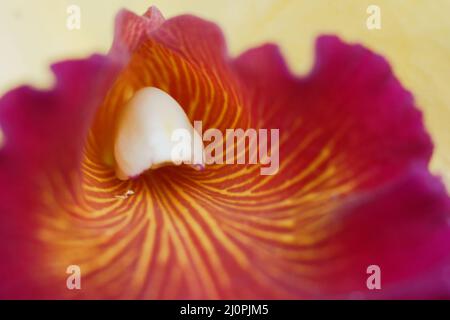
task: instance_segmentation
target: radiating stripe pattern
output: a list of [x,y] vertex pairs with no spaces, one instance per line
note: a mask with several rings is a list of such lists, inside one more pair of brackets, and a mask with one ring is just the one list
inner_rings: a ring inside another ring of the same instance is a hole
[[[313,105],[306,94],[303,100],[298,91],[298,86],[307,91],[308,85],[300,85],[296,79],[279,79],[291,86],[287,93],[279,96],[280,84],[271,88],[257,88],[249,78],[240,77],[235,67],[226,59],[222,37],[211,31],[192,43],[185,35],[184,24],[173,22],[139,47],[116,81],[99,109],[86,142],[81,170],[70,175],[53,176],[45,196],[38,238],[48,244],[41,263],[51,271],[42,281],[58,285],[61,293],[83,297],[126,298],[211,298],[300,297],[315,294],[321,276],[337,266],[341,260],[339,244],[326,241],[340,228],[339,223],[330,224],[331,214],[348,201],[347,195],[368,183],[381,171],[381,160],[376,166],[362,154],[375,152],[377,144],[365,146],[363,140],[357,142],[361,148],[350,155],[343,143],[357,120],[343,117],[331,126],[322,126],[317,118],[308,118],[300,111]],[[260,165],[210,165],[203,172],[184,167],[166,167],[146,173],[135,179],[123,182],[116,179],[113,168],[112,148],[115,120],[135,91],[146,86],[155,86],[167,92],[179,102],[191,120],[203,120],[204,129],[255,128],[280,129],[280,171],[274,176],[261,176]],[[68,292],[64,289],[67,265],[80,265],[82,272],[83,289],[78,292]],[[192,33],[199,32],[202,26],[191,23]],[[319,104],[330,103],[319,100]]]

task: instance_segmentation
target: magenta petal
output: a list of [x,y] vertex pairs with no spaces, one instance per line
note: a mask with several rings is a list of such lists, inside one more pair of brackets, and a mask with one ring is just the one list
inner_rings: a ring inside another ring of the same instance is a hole
[[[333,291],[348,292],[358,291],[370,297],[397,298],[437,298],[445,295],[450,298],[450,282],[445,280],[450,266],[450,203],[445,188],[439,180],[428,173],[425,167],[417,166],[409,169],[401,177],[379,188],[353,195],[346,200],[343,205],[329,223],[343,226],[339,232],[328,240],[341,248],[342,253],[329,262],[339,267],[329,280]],[[378,265],[382,271],[382,291],[369,293],[364,283],[368,276],[365,271],[369,265]]]
[[52,184],[60,190],[64,189],[62,184],[71,185],[70,177],[78,173],[81,161],[83,147],[94,113],[111,85],[117,72],[117,65],[112,64],[109,58],[97,54],[88,59],[58,63],[52,67],[56,77],[56,84],[53,90],[39,91],[29,87],[21,87],[6,94],[0,101],[0,125],[4,134],[4,145],[0,152],[0,255],[3,261],[0,265],[0,275],[2,282],[0,289],[0,297],[32,297],[29,285],[33,286],[36,275],[40,273],[35,250],[42,245],[36,238],[38,213],[45,201],[43,191]]
[[[443,276],[449,270],[450,250],[450,216],[449,198],[440,180],[429,173],[427,165],[432,153],[431,141],[423,126],[421,113],[416,109],[412,95],[402,87],[384,58],[359,45],[349,45],[332,36],[325,36],[318,39],[316,47],[316,62],[310,74],[304,77],[297,77],[289,71],[278,48],[270,45],[250,50],[239,57],[234,64],[252,98],[252,112],[262,117],[269,114],[263,126],[280,128],[280,133],[285,134],[287,142],[281,148],[281,159],[287,158],[305,141],[312,141],[304,151],[297,154],[296,161],[274,178],[271,187],[276,183],[282,184],[285,177],[298,175],[323,155],[324,150],[329,150],[330,157],[310,173],[304,184],[298,184],[299,190],[320,179],[327,168],[335,167],[334,179],[343,185],[351,184],[349,191],[339,192],[339,184],[323,182],[310,192],[312,199],[315,192],[337,192],[328,200],[336,203],[336,210],[326,213],[331,217],[325,228],[337,232],[316,246],[334,248],[328,260],[315,262],[317,287],[312,297],[391,297],[396,298],[449,296],[449,287]],[[383,289],[380,293],[368,291],[366,268],[372,264],[380,265],[383,273]],[[274,106],[281,106],[276,114],[272,110]]]
[[121,70],[127,62],[132,53],[149,34],[163,23],[164,19],[158,9],[152,7],[141,17],[124,10],[117,16],[114,44],[108,56],[94,55],[87,59],[60,62],[52,66],[56,79],[54,88],[47,91],[42,91],[26,86],[10,91],[0,99],[0,125],[4,139],[0,152],[0,256],[3,262],[0,266],[0,277],[2,281],[0,288],[0,298],[44,298],[51,292],[62,290],[67,291],[65,287],[47,288],[51,285],[46,276],[51,270],[43,266],[42,253],[48,250],[39,238],[40,210],[49,210],[46,206],[56,207],[56,203],[48,203],[47,194],[52,193],[53,200],[58,194],[72,190],[73,178],[80,174],[81,160],[87,134],[91,127],[95,113]]

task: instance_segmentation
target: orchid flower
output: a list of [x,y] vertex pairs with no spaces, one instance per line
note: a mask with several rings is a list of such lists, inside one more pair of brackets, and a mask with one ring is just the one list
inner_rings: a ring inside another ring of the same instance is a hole
[[[438,298],[450,296],[450,201],[442,182],[428,171],[433,146],[411,94],[399,82],[385,59],[360,45],[343,43],[336,35],[317,38],[314,67],[306,76],[293,75],[276,45],[269,44],[248,50],[236,58],[230,58],[219,26],[188,14],[166,20],[154,6],[141,17],[124,10],[117,15],[114,41],[109,54],[61,62],[51,66],[57,80],[53,90],[43,91],[25,86],[10,91],[0,99],[1,150],[0,155],[0,298],[117,299],[199,299]],[[260,175],[261,164],[211,164],[194,171],[190,165],[168,165],[164,140],[160,136],[163,125],[191,127],[193,121],[202,121],[204,129],[255,128],[275,128],[279,130],[279,171],[274,175]],[[75,265],[81,269],[81,290],[68,290],[66,268]],[[375,265],[381,269],[382,289],[367,289],[368,267]]]

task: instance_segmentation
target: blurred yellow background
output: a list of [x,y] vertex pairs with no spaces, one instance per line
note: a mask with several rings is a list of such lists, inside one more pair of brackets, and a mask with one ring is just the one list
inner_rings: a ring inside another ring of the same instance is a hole
[[[70,57],[82,57],[94,52],[106,52],[112,41],[113,19],[119,9],[124,7],[141,14],[151,5],[156,5],[167,18],[182,13],[191,13],[214,21],[223,27],[231,53],[235,55],[249,47],[268,41],[279,43],[293,69],[304,74],[311,67],[314,38],[321,33],[337,34],[349,42],[359,42],[386,56],[404,85],[413,92],[419,105],[424,112],[426,124],[436,146],[431,166],[433,171],[443,176],[450,187],[450,82],[450,0],[249,0],[51,0],[0,0],[0,33],[1,47],[0,72],[0,94],[21,83],[29,83],[41,87],[49,86],[53,80],[47,66],[52,62]],[[367,8],[370,4],[378,5],[381,9],[382,30],[368,30],[366,26]],[[81,30],[71,30],[66,29],[67,7],[74,4],[81,8]]]

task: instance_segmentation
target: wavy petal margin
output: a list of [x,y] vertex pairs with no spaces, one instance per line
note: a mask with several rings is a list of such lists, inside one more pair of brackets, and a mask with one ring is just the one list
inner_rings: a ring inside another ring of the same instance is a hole
[[[320,37],[317,42],[315,67],[307,77],[298,77],[290,73],[277,47],[268,45],[248,51],[236,59],[229,59],[222,33],[216,25],[192,16],[181,16],[165,21],[156,8],[151,8],[142,18],[123,10],[116,20],[116,37],[109,55],[59,63],[53,67],[57,82],[54,89],[46,92],[24,87],[11,91],[0,100],[0,122],[5,142],[0,151],[0,256],[1,298],[228,298],[440,298],[449,296],[450,222],[449,198],[439,179],[431,176],[427,168],[432,146],[412,97],[400,84],[383,58],[358,45],[345,44],[335,37]],[[123,182],[115,179],[111,149],[115,120],[128,99],[142,86],[157,86],[172,95],[183,107],[191,120],[202,120],[205,128],[280,128],[280,170],[275,176],[261,176],[258,165],[214,165],[200,172],[181,167],[168,167],[149,172],[134,180]],[[366,288],[367,266],[377,264],[382,270],[382,291],[372,292]],[[66,289],[66,267],[79,264],[82,272],[82,290]],[[127,198],[120,197],[129,189],[135,194]]]

